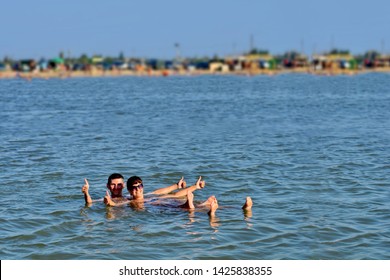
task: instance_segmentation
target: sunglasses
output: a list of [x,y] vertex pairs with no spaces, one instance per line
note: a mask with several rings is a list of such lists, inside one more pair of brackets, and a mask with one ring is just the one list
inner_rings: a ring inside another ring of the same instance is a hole
[[138,185],[136,185],[131,187],[131,190],[133,190],[137,188],[138,190],[138,188],[141,189],[144,187],[142,183]]

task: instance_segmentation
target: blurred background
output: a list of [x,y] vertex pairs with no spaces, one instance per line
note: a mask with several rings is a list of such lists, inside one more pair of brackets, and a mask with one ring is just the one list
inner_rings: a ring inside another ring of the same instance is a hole
[[387,12],[390,4],[384,0],[363,1],[341,0],[318,1],[300,0],[291,2],[283,0],[269,1],[246,0],[242,1],[193,1],[184,3],[178,0],[158,1],[128,1],[120,0],[112,2],[87,0],[81,1],[71,0],[66,2],[43,0],[32,1],[18,0],[3,3],[0,21],[0,76],[15,76],[15,72],[39,74],[43,77],[77,75],[101,75],[136,74],[159,75],[218,72],[227,73],[277,73],[283,71],[330,73],[347,72],[352,73],[363,70],[388,70],[390,41],[389,32],[390,22]]

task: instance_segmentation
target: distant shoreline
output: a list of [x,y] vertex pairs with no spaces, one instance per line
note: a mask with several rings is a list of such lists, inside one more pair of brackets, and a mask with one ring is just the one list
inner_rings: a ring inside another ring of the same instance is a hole
[[71,78],[104,77],[112,77],[135,76],[147,77],[182,76],[216,75],[231,75],[246,76],[267,75],[271,76],[273,75],[299,73],[324,76],[343,75],[352,75],[370,73],[390,73],[390,67],[385,68],[380,68],[356,70],[339,69],[314,70],[309,68],[305,68],[274,70],[265,69],[249,70],[218,72],[220,71],[213,72],[208,70],[181,71],[163,70],[138,71],[126,70],[117,70],[105,71],[101,70],[85,71],[57,71],[35,72],[24,72],[6,71],[0,72],[0,79],[18,79],[18,78],[30,80],[31,79]]

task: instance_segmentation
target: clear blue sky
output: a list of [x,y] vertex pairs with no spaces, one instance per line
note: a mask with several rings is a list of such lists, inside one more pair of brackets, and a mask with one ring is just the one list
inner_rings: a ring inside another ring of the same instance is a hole
[[4,0],[0,6],[0,59],[7,55],[15,59],[50,57],[56,56],[60,51],[64,51],[65,55],[78,56],[84,53],[91,55],[97,54],[117,56],[121,50],[127,56],[166,58],[173,58],[176,53],[174,44],[179,42],[181,56],[205,56],[237,54],[248,50],[251,44],[256,48],[267,49],[272,53],[276,54],[291,50],[303,51],[308,54],[325,51],[333,47],[348,49],[355,54],[374,49],[381,51],[390,52],[390,0],[325,0],[321,1],[311,0],[198,0],[194,1],[176,0],[48,0]]

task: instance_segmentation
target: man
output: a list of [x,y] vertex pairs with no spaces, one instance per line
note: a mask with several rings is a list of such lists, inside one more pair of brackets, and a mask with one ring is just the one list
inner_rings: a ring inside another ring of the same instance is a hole
[[[122,196],[122,191],[124,187],[124,178],[121,174],[117,173],[112,173],[108,178],[106,187],[110,192],[112,199],[118,203],[121,202],[126,201],[126,198]],[[89,205],[93,203],[93,201],[90,195],[89,194],[89,184],[87,179],[84,179],[85,183],[83,187],[82,188],[82,192],[84,195],[85,202]]]

